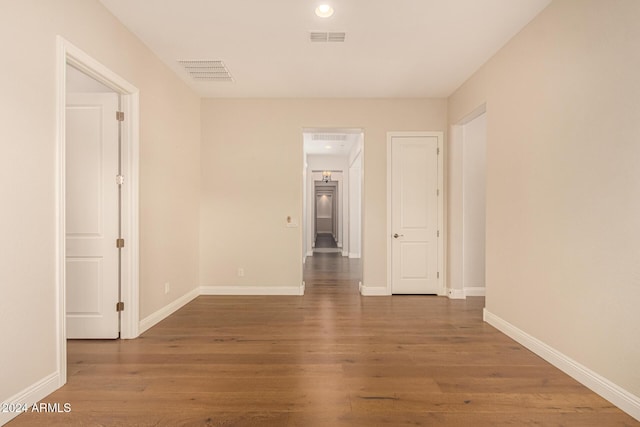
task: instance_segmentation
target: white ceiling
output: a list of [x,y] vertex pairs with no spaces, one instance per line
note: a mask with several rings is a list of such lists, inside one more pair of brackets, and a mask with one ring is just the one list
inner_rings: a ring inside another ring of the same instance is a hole
[[[322,2],[315,0],[100,0],[104,5],[126,26],[149,46],[162,60],[203,97],[447,97],[552,0],[325,0],[335,8],[335,15],[325,19],[316,17],[313,10]],[[194,82],[176,60],[222,60],[234,78],[234,82]],[[308,40],[310,31],[346,32],[345,43],[313,43]]]

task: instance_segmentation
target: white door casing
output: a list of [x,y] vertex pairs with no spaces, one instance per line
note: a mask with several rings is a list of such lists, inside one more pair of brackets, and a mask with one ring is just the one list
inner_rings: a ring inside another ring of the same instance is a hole
[[441,132],[418,132],[414,133],[389,133],[390,163],[390,224],[388,237],[390,249],[390,290],[392,294],[443,294],[443,278],[441,272],[443,248],[442,223],[443,210],[442,195],[442,160],[440,154],[443,137]]
[[116,117],[119,96],[115,93],[67,94],[66,123],[66,313],[67,338],[119,338],[119,317],[116,307],[119,297],[119,264],[116,240],[119,236],[119,217],[118,186],[115,178],[118,173],[118,124]]
[[60,387],[67,382],[66,273],[66,168],[66,72],[68,65],[72,66],[110,88],[120,95],[120,108],[124,113],[125,118],[121,125],[122,162],[121,170],[126,182],[121,187],[121,235],[126,241],[125,248],[121,249],[121,296],[125,306],[120,315],[120,337],[124,339],[132,339],[139,336],[139,205],[138,197],[139,189],[139,104],[140,94],[137,88],[64,38],[58,35],[56,39],[56,130],[55,149],[56,153],[55,172],[55,219],[56,273],[55,277],[56,301],[56,318],[57,386]]

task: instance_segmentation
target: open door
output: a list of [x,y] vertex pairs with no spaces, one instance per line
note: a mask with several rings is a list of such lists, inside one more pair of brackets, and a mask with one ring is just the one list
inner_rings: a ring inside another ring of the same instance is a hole
[[119,251],[118,247],[120,204],[117,178],[119,167],[119,151],[118,122],[116,116],[118,108],[118,95],[114,93],[67,94],[66,124],[66,316],[67,338],[119,338],[119,315],[117,308],[119,297]]

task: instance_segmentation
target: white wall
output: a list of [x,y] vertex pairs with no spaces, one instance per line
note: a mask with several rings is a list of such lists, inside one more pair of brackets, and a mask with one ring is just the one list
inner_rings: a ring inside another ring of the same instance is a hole
[[362,159],[363,135],[360,135],[359,142],[353,147],[349,156],[349,195],[348,199],[349,213],[349,239],[348,256],[351,258],[360,258],[362,245],[361,240],[361,230],[362,226],[361,222],[362,190],[362,175],[363,171],[362,164]]
[[307,154],[303,152],[303,167],[302,182],[305,183],[302,187],[303,192],[302,196],[303,204],[302,219],[301,221],[303,234],[302,247],[302,259],[303,263],[306,262],[306,258],[311,244],[309,233],[305,231],[312,227],[309,218],[309,212],[313,212],[313,207],[309,206],[308,197],[311,190],[308,185],[308,176],[312,171],[308,168],[307,159]]
[[640,309],[640,220],[640,143],[640,82],[637,71],[640,67],[640,1],[555,0],[459,89],[449,100],[449,123],[454,124],[484,102],[487,106],[486,307],[489,316],[521,332],[520,337],[545,346],[586,368],[583,380],[595,387],[605,381],[612,395],[628,397],[617,400],[640,417]]
[[[150,314],[197,286],[198,238],[200,115],[199,98],[96,0],[24,0],[20,1],[3,1],[0,17],[0,36],[4,41],[0,62],[1,78],[0,127],[0,176],[5,184],[2,191],[3,206],[9,208],[0,210],[0,235],[12,244],[0,247],[0,335],[4,344],[0,354],[1,378],[0,385],[0,401],[7,401],[43,379],[54,378],[57,372],[56,323],[55,167],[56,109],[56,36],[60,35],[140,89],[140,316]],[[165,281],[172,282],[172,293],[164,294]]]
[[462,126],[463,140],[462,146],[463,162],[462,168],[463,182],[462,200],[463,230],[462,234],[463,246],[463,287],[466,295],[483,293],[485,285],[485,216],[486,146],[486,114],[483,114]]

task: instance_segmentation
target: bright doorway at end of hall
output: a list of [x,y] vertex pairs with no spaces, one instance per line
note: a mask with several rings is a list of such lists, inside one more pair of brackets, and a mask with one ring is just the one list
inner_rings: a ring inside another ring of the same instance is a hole
[[[314,226],[315,228],[313,250],[314,253],[342,253],[341,245],[338,244],[339,236],[339,194],[338,181],[326,181],[314,181],[315,203],[315,209]],[[342,171],[322,171],[328,177],[328,173],[343,175]]]
[[362,200],[364,135],[362,129],[305,129],[303,133],[304,152],[303,185],[304,190],[303,223],[303,242],[302,255],[303,263],[309,257],[315,254],[332,253],[351,258],[362,258]]

